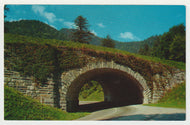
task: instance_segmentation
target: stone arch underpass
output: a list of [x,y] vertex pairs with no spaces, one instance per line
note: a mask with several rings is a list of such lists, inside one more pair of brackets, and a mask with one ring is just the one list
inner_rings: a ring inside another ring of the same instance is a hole
[[151,100],[151,93],[149,88],[146,83],[146,81],[139,73],[135,72],[128,67],[122,66],[113,62],[98,62],[94,63],[90,63],[86,66],[82,68],[73,70],[67,72],[62,74],[62,84],[60,100],[64,100],[65,101],[60,101],[60,104],[61,108],[65,109],[70,112],[75,111],[77,111],[79,106],[79,101],[78,99],[79,93],[84,84],[92,80],[98,81],[101,85],[103,89],[104,93],[104,102],[108,105],[116,106],[125,105],[136,104],[149,103]]
[[62,73],[58,80],[60,84],[57,89],[59,93],[58,98],[56,97],[54,92],[55,86],[54,80],[52,78],[48,78],[48,80],[46,84],[42,86],[36,86],[36,83],[33,77],[25,77],[21,76],[19,72],[7,70],[5,67],[4,74],[4,81],[8,86],[12,87],[26,95],[31,97],[35,99],[44,104],[50,105],[51,106],[55,106],[55,104],[59,103],[61,109],[66,110],[71,112],[74,111],[78,111],[79,107],[78,95],[83,84],[88,82],[92,80],[98,81],[101,85],[103,89],[104,93],[104,100],[105,104],[109,107],[110,105],[114,107],[116,106],[143,103],[143,104],[150,103],[156,103],[164,94],[166,92],[177,84],[182,84],[185,80],[185,71],[178,69],[173,68],[171,73],[166,69],[162,69],[164,73],[160,74],[156,73],[151,75],[152,88],[149,88],[148,83],[143,76],[139,73],[134,71],[129,67],[118,64],[113,61],[108,61],[98,60],[93,62],[90,62],[81,68],[69,70]]

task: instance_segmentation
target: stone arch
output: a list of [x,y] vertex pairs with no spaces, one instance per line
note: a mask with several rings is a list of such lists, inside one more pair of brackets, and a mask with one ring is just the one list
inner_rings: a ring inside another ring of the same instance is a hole
[[[84,82],[94,79],[100,82],[103,88],[104,92],[104,97],[105,101],[116,102],[117,98],[116,97],[117,93],[112,91],[111,93],[111,89],[114,86],[110,87],[109,88],[108,84],[103,84],[106,81],[106,82],[119,83],[124,83],[125,80],[134,84],[129,85],[125,85],[125,88],[129,87],[136,88],[141,92],[142,92],[142,103],[147,104],[145,103],[150,103],[151,99],[151,92],[149,88],[146,83],[146,80],[137,72],[135,72],[128,67],[117,64],[113,61],[109,62],[105,62],[101,61],[103,62],[88,63],[85,67],[78,69],[71,70],[63,73],[61,78],[62,80],[62,87],[60,93],[61,93],[60,98],[60,104],[63,109],[67,108],[67,111],[75,110],[76,107],[77,109],[78,103],[78,95],[80,91],[80,88],[83,86]],[[110,78],[108,79],[104,78],[107,76],[111,76],[118,77],[109,81]],[[132,92],[130,92],[131,96],[136,94]],[[70,104],[73,109],[68,109]],[[101,80],[105,81],[102,84],[101,82]],[[121,95],[123,93],[121,93],[117,95]],[[122,81],[117,81],[117,80],[121,80]],[[141,95],[139,92],[139,96]]]

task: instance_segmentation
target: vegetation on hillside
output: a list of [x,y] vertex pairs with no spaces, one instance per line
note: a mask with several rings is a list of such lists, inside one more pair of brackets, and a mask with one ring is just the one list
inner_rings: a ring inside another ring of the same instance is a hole
[[84,85],[81,89],[80,93],[79,94],[79,100],[82,101],[104,101],[104,95],[103,90],[100,84],[96,81],[91,81],[91,82],[84,84]]
[[181,84],[180,84],[176,86],[172,89],[168,91],[158,103],[154,104],[147,104],[150,106],[156,106],[167,107],[182,108],[186,108],[186,85],[187,84],[183,83]]
[[[19,20],[21,21],[6,22],[4,23],[5,29],[5,33],[8,33],[22,35],[34,37],[36,37],[48,39],[54,39],[66,41],[72,41],[74,37],[74,33],[78,30],[74,29],[71,29],[63,28],[60,30],[59,31],[45,23],[39,21],[33,20]],[[115,48],[122,50],[129,51],[127,52],[137,53],[141,46],[143,46],[144,42],[119,42],[115,40],[114,39],[115,44]],[[88,40],[90,44],[94,45],[101,46],[101,41],[104,39],[99,37],[94,35],[95,34],[90,33],[89,36],[90,39]],[[150,42],[145,40],[146,43],[147,41],[149,45],[149,43]]]
[[[5,37],[5,52],[4,63],[5,67],[9,70],[18,71],[21,75],[26,76],[33,76],[35,81],[38,85],[42,85],[46,84],[48,78],[52,78],[55,84],[54,85],[54,106],[59,108],[60,107],[59,100],[59,87],[61,83],[60,84],[61,73],[70,69],[76,68],[84,66],[86,62],[85,58],[81,57],[79,57],[75,51],[69,50],[65,50],[65,51],[57,49],[57,47],[48,44],[41,44],[37,42],[38,43],[27,42],[25,41],[29,41],[32,39],[21,39],[24,37],[15,37],[10,40],[10,37],[7,38],[11,41],[7,42]],[[11,42],[18,38],[20,42]]]
[[65,40],[65,35],[54,28],[45,23],[39,22],[41,21],[31,20],[19,20],[21,21],[5,22],[5,26],[4,24],[6,31],[5,29],[5,33],[17,34],[22,35],[34,37],[44,38],[48,39],[52,39]]
[[53,39],[47,39],[31,37],[28,37],[20,35],[9,34],[5,34],[4,39],[5,43],[18,43],[16,42],[23,43],[29,43],[27,42],[42,44],[42,45],[47,44],[49,44],[55,46],[64,46],[71,49],[88,49],[93,50],[98,52],[101,51],[107,52],[115,54],[119,53],[125,55],[133,55],[140,58],[154,62],[156,62],[168,65],[168,66],[175,67],[181,69],[185,69],[185,64],[181,62],[176,62],[171,60],[159,59],[161,58],[147,56],[141,55],[130,53],[126,51],[121,51],[123,50],[109,48],[105,47],[97,46],[87,44],[73,43],[75,42],[64,41]]
[[109,35],[107,35],[106,38],[102,39],[101,43],[103,43],[101,45],[105,47],[115,48],[115,44],[114,39],[113,41]]
[[90,113],[84,113],[86,112],[80,113],[81,112],[75,113],[69,113],[60,109],[54,108],[53,107],[41,104],[41,103],[34,100],[29,97],[25,96],[19,92],[10,87],[5,86],[4,89],[4,119],[7,120],[71,120],[81,118]]
[[81,58],[78,57],[76,52],[69,50],[66,51],[60,50],[53,46],[48,44],[42,45],[38,43],[23,43],[17,42],[19,43],[6,43],[5,46],[5,67],[6,67],[11,70],[20,71],[21,75],[28,76],[34,76],[37,82],[44,83],[48,80],[46,79],[52,77],[52,75],[56,75],[65,71],[76,67],[80,67],[84,65],[85,63],[85,59],[81,57]]
[[169,31],[160,36],[155,37],[154,41],[154,45],[153,46],[147,45],[149,44],[144,44],[144,47],[139,50],[139,53],[143,55],[154,56],[165,59],[169,60],[173,60],[178,61],[185,62],[185,28],[186,27],[182,24],[175,26],[169,29]]
[[[158,58],[149,57],[132,54],[128,52],[110,48],[94,46],[92,45],[84,44],[55,40],[36,38],[15,35],[9,34],[5,34],[5,66],[11,67],[11,63],[14,63],[12,66],[17,70],[25,73],[27,69],[31,73],[35,73],[35,68],[41,77],[41,73],[45,72],[46,76],[50,76],[50,74],[55,73],[52,77],[57,76],[55,80],[59,78],[60,73],[68,69],[75,68],[79,68],[83,66],[87,63],[84,56],[87,55],[98,58],[101,58],[108,61],[112,60],[117,63],[123,65],[130,67],[133,70],[140,73],[147,81],[151,89],[152,87],[152,74],[162,74],[164,70],[170,70],[171,66],[184,69],[185,67],[184,63],[181,63],[172,61],[162,60]],[[80,51],[83,53],[84,57],[79,57],[75,51]],[[38,70],[38,65],[42,65],[43,67],[41,72],[39,68]],[[33,63],[30,64],[27,62],[31,60]],[[15,68],[16,64],[19,68]],[[50,72],[54,70],[56,72]],[[14,61],[16,58],[15,63]]]

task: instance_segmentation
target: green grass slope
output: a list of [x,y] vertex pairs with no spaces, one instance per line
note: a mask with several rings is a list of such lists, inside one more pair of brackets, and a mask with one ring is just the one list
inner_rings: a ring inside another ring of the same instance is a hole
[[12,88],[5,86],[4,91],[4,119],[7,120],[71,120],[79,118],[84,116],[88,114],[89,113],[68,113],[59,109],[54,108],[49,106],[44,105],[34,100],[29,97],[25,96],[19,92],[18,92]]
[[81,89],[80,93],[79,94],[79,100],[82,101],[104,101],[104,95],[102,86],[96,81],[91,81],[90,83],[84,84],[84,85]]
[[165,95],[157,104],[147,104],[150,106],[155,106],[166,107],[181,108],[186,108],[186,90],[185,83],[181,84],[175,87],[167,93]]

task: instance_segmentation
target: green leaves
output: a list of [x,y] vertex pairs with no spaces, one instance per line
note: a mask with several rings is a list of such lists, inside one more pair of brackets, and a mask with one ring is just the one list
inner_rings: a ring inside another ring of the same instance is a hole
[[183,24],[179,24],[181,25],[174,26],[167,32],[160,36],[151,37],[149,38],[153,38],[152,40],[154,44],[155,45],[151,48],[147,45],[149,44],[145,44],[144,47],[139,50],[139,54],[145,55],[154,56],[164,59],[168,60],[172,60],[176,61],[185,62],[185,26]]
[[169,50],[170,54],[171,54],[169,58],[172,60],[181,61],[185,62],[185,36],[177,35],[176,35],[174,39],[172,44],[170,44],[170,46]]
[[37,82],[42,84],[46,82],[47,82],[47,78],[51,78],[54,75],[58,75],[54,73],[62,73],[62,72],[73,68],[77,68],[81,67],[86,64],[86,59],[78,56],[77,52],[70,50],[64,51],[60,50],[54,46],[47,44],[43,45],[43,44],[30,43],[30,42],[26,43],[22,43],[16,42],[14,43],[5,43],[5,50],[6,48],[5,55],[5,66],[12,70],[14,70],[18,71],[23,75],[30,76],[34,76]]
[[115,48],[115,44],[114,39],[113,41],[109,35],[106,35],[108,36],[101,41],[103,43],[101,45],[105,47]]

